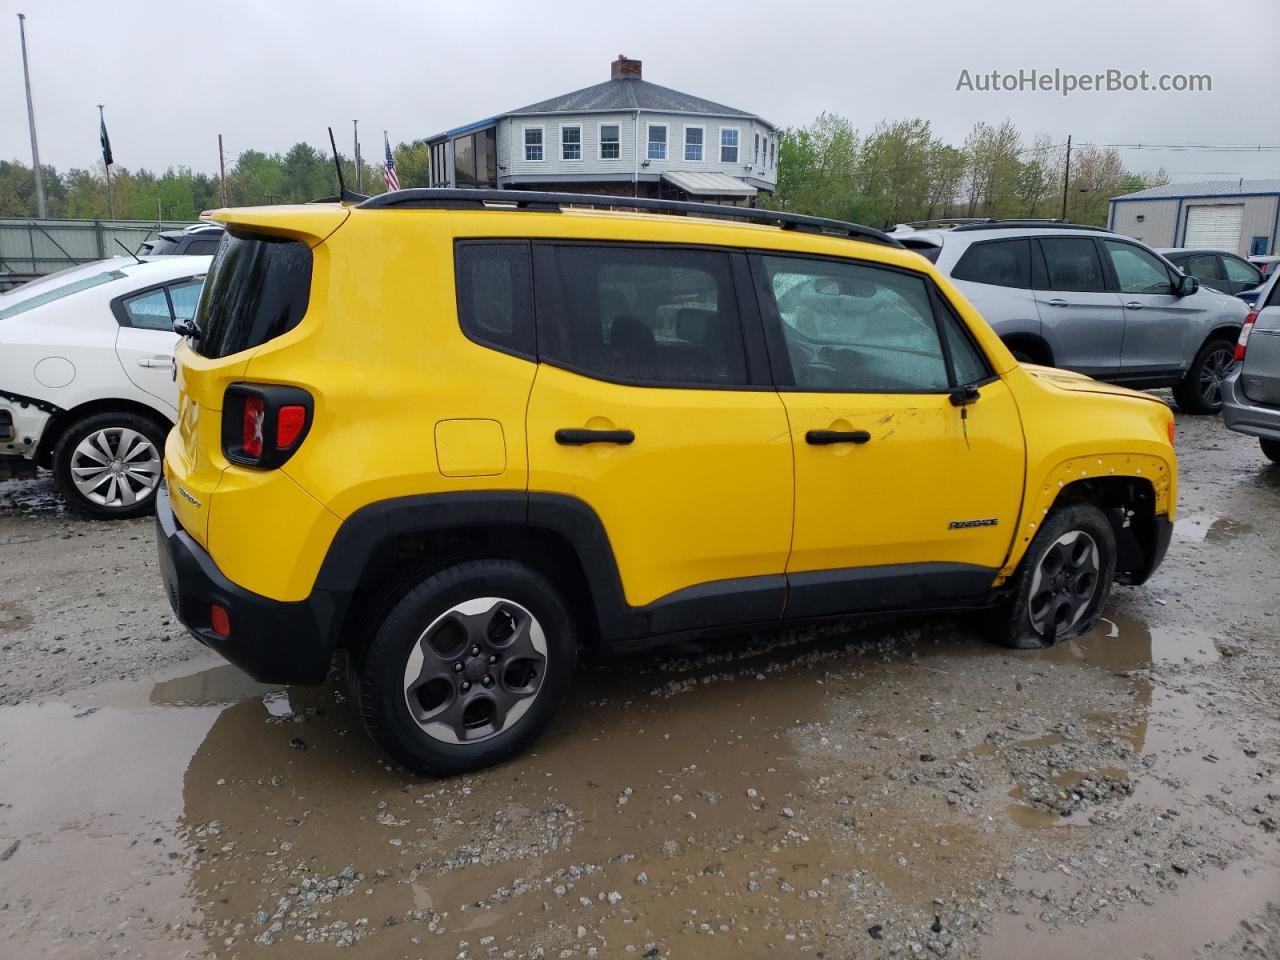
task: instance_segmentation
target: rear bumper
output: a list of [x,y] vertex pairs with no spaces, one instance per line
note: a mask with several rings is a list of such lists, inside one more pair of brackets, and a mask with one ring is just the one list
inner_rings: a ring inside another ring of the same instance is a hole
[[34,459],[46,426],[59,409],[53,405],[30,398],[0,390],[0,456]]
[[[320,684],[327,674],[335,644],[332,627],[338,618],[331,595],[317,590],[306,601],[284,602],[255,594],[234,584],[222,574],[208,553],[180,527],[174,515],[167,488],[162,486],[156,496],[156,525],[159,566],[169,601],[177,617],[195,638],[262,683]],[[228,612],[230,635],[222,638],[210,626],[210,606],[216,603]]]
[[1280,441],[1280,407],[1257,403],[1251,400],[1244,394],[1241,378],[1242,365],[1238,363],[1222,383],[1223,395],[1222,417],[1226,426],[1236,432],[1266,439]]

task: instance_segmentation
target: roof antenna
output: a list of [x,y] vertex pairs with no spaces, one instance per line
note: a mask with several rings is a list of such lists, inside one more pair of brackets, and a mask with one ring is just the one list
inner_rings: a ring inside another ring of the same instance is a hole
[[117,238],[113,241],[122,248],[128,255],[133,257],[139,264],[143,264],[145,262],[133,251],[132,251]]
[[339,188],[339,193],[336,197],[326,198],[311,202],[330,202],[337,201],[341,203],[358,203],[368,199],[367,196],[350,191],[346,188],[344,180],[332,127],[328,127],[328,131],[336,170]]

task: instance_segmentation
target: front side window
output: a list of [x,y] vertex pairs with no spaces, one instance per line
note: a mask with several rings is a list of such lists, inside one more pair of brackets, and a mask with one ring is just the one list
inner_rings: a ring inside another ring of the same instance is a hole
[[170,331],[173,327],[173,316],[170,310],[169,300],[163,287],[123,300],[123,307],[130,326],[144,329]]
[[1223,256],[1222,261],[1224,271],[1228,280],[1252,286],[1256,286],[1262,282],[1261,274],[1251,264],[1233,257]]
[[534,356],[534,331],[530,245],[524,241],[475,241],[458,243],[455,253],[455,273],[459,322],[463,331],[471,340],[526,357]]
[[599,127],[599,151],[600,159],[605,160],[620,159],[620,126],[615,124],[606,124]]
[[960,257],[951,274],[954,279],[1008,287],[1031,288],[1031,246],[1029,240],[1023,239],[980,243],[972,246]]
[[1185,257],[1177,264],[1186,275],[1194,277],[1205,283],[1223,279],[1219,271],[1218,258],[1211,254],[1197,254]]
[[667,155],[667,125],[650,124],[648,128],[648,138],[647,155],[648,159],[665,160]]
[[538,343],[541,357],[600,378],[656,386],[739,386],[748,383],[743,337],[728,255],[722,252],[666,247],[573,245],[556,248],[563,309],[548,321],[548,328]]
[[582,160],[582,127],[576,126],[565,126],[561,128],[562,154],[562,160]]
[[703,127],[686,127],[684,134],[685,143],[684,148],[684,160],[689,161],[703,161],[704,131]]
[[1162,261],[1152,253],[1131,244],[1103,239],[1102,244],[1110,260],[1116,276],[1120,292],[1135,294],[1170,294],[1172,290],[1172,281],[1169,271]]
[[1069,237],[1040,237],[1039,242],[1046,266],[1048,289],[1054,291],[1093,292],[1106,292],[1106,285],[1095,247],[1092,239]]
[[720,163],[737,163],[739,154],[739,130],[735,128],[722,128],[720,132]]
[[[929,289],[922,276],[856,263],[767,256],[761,258],[766,289],[775,304],[794,388],[807,391],[897,393],[936,392],[950,389],[952,383]],[[944,328],[957,365],[957,382],[974,382],[986,375],[985,364],[954,318],[944,313]]]
[[544,159],[543,131],[541,127],[530,127],[524,129],[524,156],[526,161],[536,162]]

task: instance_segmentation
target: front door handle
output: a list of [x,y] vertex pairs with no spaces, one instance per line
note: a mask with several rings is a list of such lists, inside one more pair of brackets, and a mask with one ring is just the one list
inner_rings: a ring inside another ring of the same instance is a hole
[[149,368],[171,368],[175,366],[175,362],[173,358],[158,356],[139,358],[137,362],[140,367]]
[[828,430],[811,430],[806,433],[806,442],[811,445],[828,445],[842,443],[865,444],[871,439],[870,432],[863,430],[844,431]]
[[1141,310],[1145,305],[1140,302],[1133,301],[1125,303],[1125,308],[1133,310]]
[[1059,307],[1065,307],[1069,306],[1068,301],[1058,298],[1053,298],[1046,301],[1050,306]]
[[635,436],[633,431],[624,429],[611,430],[573,429],[564,428],[556,430],[555,439],[558,444],[565,445],[584,445],[592,443],[610,443],[620,445],[629,445],[634,442]]

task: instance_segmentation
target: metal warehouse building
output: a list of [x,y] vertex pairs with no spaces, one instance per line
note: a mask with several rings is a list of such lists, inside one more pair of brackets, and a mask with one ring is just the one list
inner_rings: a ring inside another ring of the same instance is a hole
[[1232,251],[1242,256],[1270,255],[1280,249],[1280,179],[1247,181],[1217,181],[1168,184],[1110,199],[1108,226],[1119,233],[1134,237],[1154,247],[1214,248]]

